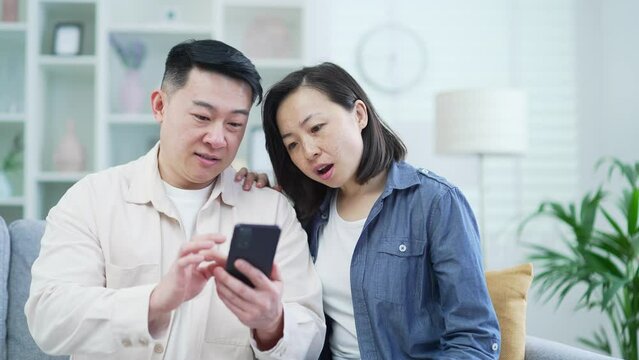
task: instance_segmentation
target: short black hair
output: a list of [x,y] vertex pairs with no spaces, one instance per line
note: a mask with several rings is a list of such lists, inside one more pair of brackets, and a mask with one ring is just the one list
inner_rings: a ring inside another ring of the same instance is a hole
[[284,145],[277,123],[276,115],[281,103],[297,89],[303,86],[312,88],[325,94],[331,101],[351,112],[357,100],[361,100],[366,106],[368,118],[367,126],[362,130],[363,154],[356,173],[357,182],[362,184],[391,167],[393,162],[403,160],[406,154],[406,148],[402,141],[388,126],[377,113],[366,93],[351,75],[336,64],[326,62],[316,66],[303,68],[288,75],[272,87],[266,94],[262,108],[263,126],[266,138],[266,146],[278,183],[293,202],[299,219],[304,225],[318,209],[327,191],[328,187],[307,177],[293,163]]
[[172,92],[185,86],[190,71],[195,67],[199,69],[219,73],[245,82],[252,88],[252,104],[257,99],[259,104],[262,100],[262,87],[260,83],[261,78],[254,65],[245,55],[238,50],[220,41],[207,39],[208,40],[188,40],[176,45],[169,52],[165,64],[165,69],[162,81],[162,89],[168,92]]

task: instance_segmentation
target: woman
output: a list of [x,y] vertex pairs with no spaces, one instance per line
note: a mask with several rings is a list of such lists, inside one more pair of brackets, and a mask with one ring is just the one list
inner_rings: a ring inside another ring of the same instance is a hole
[[266,145],[279,185],[293,202],[299,219],[308,231],[310,249],[323,285],[324,308],[330,330],[323,355],[338,359],[498,359],[500,337],[498,323],[486,286],[481,263],[477,225],[470,207],[459,189],[429,171],[416,169],[404,162],[406,147],[380,118],[364,91],[345,70],[330,62],[293,72],[271,88],[266,96],[263,107],[263,126],[266,136]]

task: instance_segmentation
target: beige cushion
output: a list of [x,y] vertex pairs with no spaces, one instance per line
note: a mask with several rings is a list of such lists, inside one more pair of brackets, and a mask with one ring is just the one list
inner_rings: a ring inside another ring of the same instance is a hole
[[523,360],[525,355],[526,320],[527,294],[533,277],[532,273],[533,269],[532,264],[523,264],[511,268],[500,270],[486,272],[486,280],[491,299],[497,315],[501,331],[501,352],[500,359],[515,360]]

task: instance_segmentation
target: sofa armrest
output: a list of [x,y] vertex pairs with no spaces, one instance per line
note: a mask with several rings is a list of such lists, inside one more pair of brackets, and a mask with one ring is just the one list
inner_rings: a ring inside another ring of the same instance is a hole
[[530,336],[526,336],[525,356],[525,360],[604,360],[617,359],[611,357],[588,351],[557,342]]

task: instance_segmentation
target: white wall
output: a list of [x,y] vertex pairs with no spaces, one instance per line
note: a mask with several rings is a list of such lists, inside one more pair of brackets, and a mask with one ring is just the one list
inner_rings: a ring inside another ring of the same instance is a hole
[[[639,22],[635,21],[639,5],[636,1],[552,0],[425,1],[391,0],[322,0],[314,3],[311,54],[315,62],[330,60],[343,66],[363,85],[380,113],[401,135],[409,149],[408,162],[436,171],[458,185],[474,205],[478,201],[478,161],[472,157],[443,156],[434,153],[433,138],[434,115],[433,100],[439,90],[463,87],[494,87],[516,85],[528,88],[532,103],[531,120],[536,129],[531,133],[533,152],[521,161],[496,159],[488,163],[486,169],[489,173],[487,198],[493,205],[487,212],[487,226],[490,242],[488,268],[498,268],[524,261],[525,255],[522,244],[515,240],[514,227],[523,214],[530,212],[543,196],[562,201],[573,200],[589,183],[591,164],[604,152],[627,158],[637,157],[632,135],[639,134],[639,119],[631,119],[638,114],[639,41],[626,41],[628,34],[639,34]],[[426,76],[420,84],[406,93],[391,95],[377,91],[364,81],[355,60],[355,50],[364,32],[390,20],[399,22],[416,30],[425,41],[428,52],[428,66]],[[589,336],[605,319],[596,313],[574,312],[575,297],[569,297],[564,305],[555,310],[554,303],[541,304],[534,291],[529,299],[528,333],[574,345],[578,336]],[[542,243],[557,243],[557,234],[553,230]]]
[[639,133],[639,21],[637,21],[639,12],[639,1],[633,0],[606,1],[602,0],[588,0],[579,3],[578,43],[579,57],[579,100],[581,184],[584,190],[591,189],[600,183],[601,176],[593,177],[593,165],[602,156],[614,156],[626,161],[637,161],[639,153],[638,139]]

